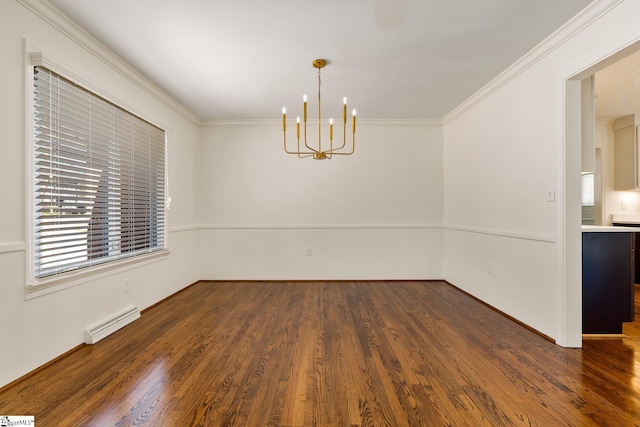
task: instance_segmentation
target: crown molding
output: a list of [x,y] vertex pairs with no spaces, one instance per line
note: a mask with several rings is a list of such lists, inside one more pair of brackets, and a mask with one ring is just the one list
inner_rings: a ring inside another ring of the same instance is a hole
[[442,127],[443,123],[441,119],[358,119],[358,125],[370,126],[399,127]]
[[626,0],[596,0],[580,12],[513,64],[486,85],[442,118],[443,124],[447,124],[454,120],[462,114],[472,108],[493,93],[530,68],[601,17]]
[[204,127],[231,126],[261,126],[282,125],[282,119],[209,119],[205,120],[202,120],[200,124]]
[[[358,126],[373,127],[443,127],[443,122],[439,119],[362,119],[358,118]],[[229,126],[282,126],[282,118],[277,119],[221,119],[203,120],[200,124],[204,127]]]
[[596,118],[596,122],[595,120],[596,125],[601,125],[608,126],[612,124],[615,120],[614,118]]
[[50,3],[42,0],[16,0],[26,8],[66,36],[95,57],[162,103],[191,122],[197,125],[201,124],[200,118],[160,88],[141,73],[84,30]]

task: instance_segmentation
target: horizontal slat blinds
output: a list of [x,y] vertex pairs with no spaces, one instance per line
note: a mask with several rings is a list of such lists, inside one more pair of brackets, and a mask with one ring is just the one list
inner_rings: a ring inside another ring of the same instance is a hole
[[583,173],[582,176],[582,190],[581,192],[582,206],[593,206],[595,201],[594,182],[594,173]]
[[41,278],[68,271],[164,248],[165,222],[164,195],[165,183],[165,132],[153,125],[43,67],[34,67],[34,122],[35,244],[34,248],[35,278]]

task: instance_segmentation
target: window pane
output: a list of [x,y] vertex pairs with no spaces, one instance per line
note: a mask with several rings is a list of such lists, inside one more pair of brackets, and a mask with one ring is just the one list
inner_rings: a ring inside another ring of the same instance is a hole
[[112,260],[164,248],[164,198],[165,132],[149,123],[43,67],[34,67],[34,184],[35,276],[39,278]]
[[582,206],[594,206],[594,173],[586,173],[582,175]]

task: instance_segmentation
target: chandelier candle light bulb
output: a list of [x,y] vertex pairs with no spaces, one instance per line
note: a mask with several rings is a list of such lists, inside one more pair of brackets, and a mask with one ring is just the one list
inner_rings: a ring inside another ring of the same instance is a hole
[[329,119],[329,148],[323,148],[322,137],[323,133],[322,129],[326,124],[322,125],[321,102],[321,75],[320,70],[327,65],[327,61],[323,59],[317,59],[313,61],[313,67],[318,69],[318,110],[317,115],[318,137],[317,148],[312,148],[307,140],[308,107],[307,102],[307,95],[303,95],[303,111],[302,120],[304,128],[303,136],[304,144],[303,150],[300,149],[300,116],[297,117],[296,122],[297,149],[295,151],[287,149],[286,134],[286,108],[282,108],[283,132],[284,149],[287,154],[296,154],[299,158],[312,157],[315,159],[330,159],[335,155],[350,155],[354,153],[355,149],[356,115],[356,109],[352,110],[352,135],[350,147],[345,148],[347,140],[346,132],[347,118],[347,98],[343,97],[343,139],[342,144],[338,147],[334,147],[333,142],[333,119]]
[[343,99],[343,123],[346,124],[347,120],[347,99],[345,96]]
[[330,124],[330,140],[333,140],[333,119],[331,118],[329,122]]
[[286,108],[283,107],[282,109],[283,121],[283,132],[286,132]]
[[356,131],[356,111],[354,108],[352,111],[352,116],[353,120],[352,125],[352,131],[354,135]]
[[307,96],[306,93],[303,97],[303,113],[304,121],[306,124],[307,120]]

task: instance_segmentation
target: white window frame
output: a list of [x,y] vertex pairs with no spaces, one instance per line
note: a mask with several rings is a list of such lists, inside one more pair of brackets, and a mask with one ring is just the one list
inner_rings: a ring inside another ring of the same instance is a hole
[[34,67],[42,66],[60,75],[112,103],[164,130],[165,136],[165,169],[164,186],[165,200],[169,200],[168,185],[168,140],[169,132],[166,127],[141,112],[129,103],[118,98],[99,84],[84,77],[72,68],[25,40],[25,80],[26,154],[26,214],[25,234],[27,238],[25,264],[25,299],[30,299],[95,280],[165,259],[169,256],[167,205],[165,202],[165,221],[163,233],[164,247],[151,252],[66,272],[42,278],[35,278],[35,248],[34,211],[35,207],[34,157],[34,103],[33,99]]

